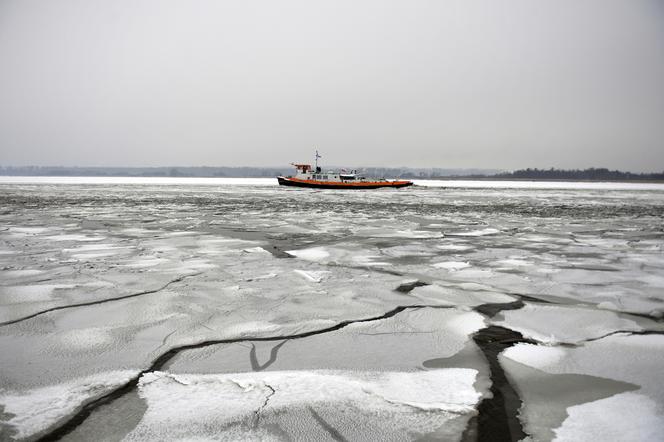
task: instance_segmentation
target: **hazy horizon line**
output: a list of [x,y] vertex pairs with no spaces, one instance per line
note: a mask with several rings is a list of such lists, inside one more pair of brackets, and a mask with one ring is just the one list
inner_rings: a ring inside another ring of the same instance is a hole
[[[322,169],[340,169],[344,168],[363,169],[393,169],[427,171],[471,171],[475,173],[482,172],[494,174],[505,173],[526,170],[535,170],[580,171],[593,169],[598,170],[604,169],[621,173],[644,174],[663,173],[664,169],[641,170],[637,171],[618,169],[602,166],[591,166],[570,168],[550,167],[493,168],[475,167],[449,167],[431,166],[427,167],[405,166],[368,166],[356,165],[352,166],[324,165]],[[273,166],[254,166],[250,165],[234,166],[215,165],[211,166],[173,165],[147,166],[77,166],[55,165],[0,165],[0,172],[10,170],[58,169],[83,170],[87,169],[98,170],[151,170],[206,169],[256,169],[263,170],[286,169],[293,169],[293,164]]]

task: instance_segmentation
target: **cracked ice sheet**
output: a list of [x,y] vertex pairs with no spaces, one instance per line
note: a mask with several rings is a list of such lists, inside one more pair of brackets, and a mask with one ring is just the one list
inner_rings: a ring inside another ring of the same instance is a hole
[[493,324],[511,329],[520,332],[526,337],[548,344],[565,343],[580,343],[586,340],[599,338],[618,331],[640,331],[644,329],[642,325],[646,325],[650,329],[662,329],[662,326],[651,320],[635,317],[627,319],[614,312],[588,307],[545,305],[526,303],[522,309],[504,311],[491,321]]
[[467,283],[469,284],[450,285],[446,287],[434,284],[425,286],[417,287],[410,292],[410,295],[419,299],[423,302],[437,305],[456,306],[469,308],[489,303],[510,303],[516,301],[517,298],[501,293],[492,291],[488,287],[477,284]]
[[414,242],[403,238],[400,245],[392,239],[384,244],[375,241],[367,243],[345,241],[334,245],[318,246],[288,251],[299,259],[327,264],[361,267],[373,266],[402,274],[417,275],[438,283],[467,282],[483,284],[498,292],[514,292],[554,301],[572,303],[576,300],[600,305],[611,310],[649,314],[655,317],[664,315],[664,301],[661,296],[664,280],[660,275],[663,270],[661,257],[650,254],[635,253],[633,243],[628,247],[616,247],[613,239],[598,239],[582,247],[566,238],[559,238],[561,232],[552,232],[547,243],[533,247],[531,243],[532,235],[514,236],[501,232],[476,239],[470,243],[458,243],[455,237]]
[[[0,285],[91,284],[97,275],[112,282],[123,293],[145,290],[161,277],[170,279],[185,263],[207,273],[154,296],[48,315],[17,327],[2,328],[2,354],[28,354],[2,361],[0,385],[44,386],[116,368],[144,366],[152,357],[174,345],[220,336],[238,336],[316,328],[353,315],[370,316],[402,303],[422,302],[413,297],[388,293],[405,278],[419,278],[423,274],[442,287],[482,283],[482,291],[540,295],[556,302],[595,303],[614,310],[661,313],[664,239],[660,228],[664,207],[664,191],[649,191],[433,189],[410,188],[403,192],[315,192],[241,186],[207,187],[180,182],[174,185],[131,184],[73,185],[3,185],[0,200],[2,226],[30,229],[0,232],[0,250],[0,272],[17,272],[11,279],[0,276]],[[337,272],[337,267],[295,260],[288,264],[275,264],[263,253],[242,252],[253,247],[268,247],[269,240],[228,247],[214,245],[215,240],[224,240],[218,227],[258,232],[264,238],[278,238],[281,250],[299,250],[318,246],[342,250],[350,258],[366,256],[369,262],[387,262],[402,278],[377,273],[380,267],[352,273]],[[96,242],[73,236],[66,242],[55,239],[60,234],[104,238],[98,242],[134,247],[131,253],[77,261],[60,250]],[[64,302],[90,300],[103,294],[64,289],[52,293]],[[304,279],[293,270],[308,272],[333,270],[334,276],[319,283]],[[430,265],[440,262],[469,262],[468,269],[438,269]],[[153,257],[169,260],[143,269],[130,266]],[[491,229],[499,232],[477,236],[438,236]],[[268,282],[276,280],[276,291]]]
[[[258,250],[256,241],[240,241],[203,235],[174,239],[154,238],[144,231],[146,236],[130,255],[119,257],[113,254],[103,257],[94,253],[84,260],[62,261],[62,256],[39,266],[52,266],[53,271],[47,273],[43,270],[13,270],[1,273],[12,273],[16,278],[3,278],[0,284],[0,305],[7,307],[0,310],[0,322],[18,319],[50,308],[125,296],[134,293],[159,289],[174,279],[212,269],[244,254],[249,245]],[[68,247],[60,254],[70,258],[72,251],[91,252],[109,250],[128,250],[127,246],[119,246],[127,241],[119,236],[109,236],[114,241],[102,244],[78,243],[74,240],[67,240]],[[45,275],[60,284],[34,284],[34,278],[44,279]],[[34,246],[40,248],[38,238]]]
[[[27,392],[65,382],[75,385],[86,383],[85,378],[102,371],[145,368],[158,356],[173,346],[189,344],[215,339],[294,334],[329,327],[343,320],[378,316],[399,303],[409,303],[408,299],[393,291],[401,279],[388,275],[374,275],[351,269],[338,269],[319,282],[307,280],[294,271],[298,269],[315,272],[304,263],[286,259],[277,259],[266,253],[238,253],[227,258],[226,270],[189,279],[156,293],[109,303],[57,311],[0,329],[0,353],[13,355],[3,360],[0,376],[0,385],[13,391]],[[44,393],[58,394],[56,390],[45,389]],[[259,276],[275,275],[266,279]]]
[[520,415],[526,431],[536,440],[546,441],[553,439],[561,441],[596,440],[645,441],[661,440],[664,429],[664,388],[659,375],[664,364],[664,335],[639,335],[619,334],[588,343],[576,348],[539,346],[528,344],[518,344],[504,351],[500,356],[500,361],[512,383],[516,385],[523,403]]
[[157,372],[144,375],[139,383],[140,395],[147,401],[148,409],[138,426],[126,437],[127,441],[202,439],[270,440],[311,438],[326,439],[333,432],[348,440],[399,440],[428,435],[444,428],[448,438],[458,438],[480,397],[473,387],[477,371],[470,369],[445,369],[407,373],[392,372],[300,371],[281,371],[265,373],[242,373],[219,375],[172,374]]
[[198,373],[233,372],[258,370],[328,369],[381,371],[386,370],[404,370],[409,371],[421,369],[424,361],[437,358],[449,358],[461,351],[471,339],[470,335],[485,326],[484,317],[476,312],[467,312],[452,308],[423,308],[405,310],[392,317],[382,320],[352,324],[339,330],[296,340],[264,342],[247,342],[213,346],[185,351],[176,356],[168,366],[169,371],[177,373]]
[[[52,308],[65,306],[73,304],[92,302],[121,297],[135,293],[159,289],[174,279],[173,273],[154,272],[149,275],[142,273],[128,273],[111,269],[97,273],[89,273],[83,272],[76,275],[70,274],[57,280],[59,284],[32,284],[0,286],[0,318],[0,322],[15,320]],[[196,266],[189,268],[182,268],[181,276],[186,276],[195,272]]]
[[[0,352],[14,355],[11,361],[5,361],[0,377],[2,384],[24,389],[49,380],[39,376],[41,364],[33,365],[30,361],[39,360],[49,368],[51,378],[65,380],[94,373],[97,367],[145,367],[156,356],[172,345],[189,344],[213,339],[292,334],[329,327],[343,320],[376,316],[400,303],[408,304],[409,300],[392,291],[400,279],[393,277],[377,277],[349,269],[341,269],[320,282],[309,281],[292,271],[303,265],[292,260],[278,260],[266,254],[257,254],[264,259],[255,259],[255,254],[247,254],[243,260],[227,267],[227,271],[208,276],[202,275],[179,283],[159,292],[109,303],[57,311],[2,328],[0,338]],[[270,278],[256,278],[266,274],[277,274]]]
[[47,429],[59,420],[74,412],[79,405],[85,401],[102,395],[105,391],[122,385],[138,374],[138,371],[123,370],[96,374],[79,379],[75,382],[67,382],[25,391],[15,391],[7,389],[0,389],[0,406],[4,407],[1,424],[9,427],[15,438],[26,438],[37,434]]

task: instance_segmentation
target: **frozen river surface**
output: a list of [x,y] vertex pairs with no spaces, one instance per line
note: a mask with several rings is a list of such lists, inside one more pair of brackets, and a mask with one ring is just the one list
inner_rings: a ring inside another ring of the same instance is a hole
[[280,188],[271,181],[157,181],[12,179],[0,184],[0,440],[400,440],[657,441],[664,435],[664,189],[662,185],[528,185],[436,183],[399,190],[331,191]]

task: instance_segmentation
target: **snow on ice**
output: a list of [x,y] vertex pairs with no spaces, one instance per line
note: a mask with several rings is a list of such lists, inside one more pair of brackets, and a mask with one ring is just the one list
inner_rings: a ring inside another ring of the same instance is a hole
[[[0,185],[0,388],[0,440],[31,440],[47,434],[70,440],[101,439],[152,440],[173,439],[307,439],[370,440],[417,439],[468,440],[484,430],[476,414],[505,426],[519,424],[529,440],[659,440],[664,428],[663,354],[664,278],[664,186],[593,183],[419,182],[409,189],[352,192],[278,188],[273,180],[90,178],[5,178]],[[480,402],[493,400],[489,388],[505,381],[515,389],[518,413],[495,415]],[[483,336],[506,330],[513,334],[493,365]],[[91,402],[106,396],[105,407]],[[86,403],[90,414],[77,415]]]

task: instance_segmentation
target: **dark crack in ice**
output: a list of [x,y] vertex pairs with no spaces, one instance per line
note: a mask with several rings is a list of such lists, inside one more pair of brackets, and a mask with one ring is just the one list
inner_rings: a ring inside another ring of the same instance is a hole
[[56,424],[52,430],[37,440],[42,441],[54,441],[59,440],[69,434],[82,424],[96,409],[109,404],[135,390],[141,377],[148,373],[161,370],[169,361],[182,351],[196,349],[214,345],[256,341],[261,342],[300,339],[315,335],[337,331],[352,324],[377,321],[390,318],[408,309],[431,308],[451,308],[447,306],[431,305],[410,305],[395,307],[384,314],[362,319],[341,321],[334,325],[322,329],[288,335],[209,340],[198,343],[174,347],[156,358],[148,368],[143,370],[129,381],[121,386],[91,401],[84,403],[77,412],[60,423]]
[[260,420],[263,412],[272,397],[276,392],[276,391],[273,387],[266,383],[264,385],[270,392],[266,396],[262,405],[254,412],[253,427],[257,427],[260,423]]
[[4,326],[19,323],[46,314],[57,311],[102,304],[157,293],[166,289],[176,283],[183,281],[184,279],[200,275],[200,273],[195,273],[197,274],[183,275],[171,280],[159,288],[139,292],[112,298],[106,298],[98,300],[59,306],[40,311],[23,317],[8,321],[0,322],[0,326]]
[[477,407],[478,414],[471,419],[465,432],[462,440],[467,441],[491,442],[496,441],[516,441],[524,439],[527,435],[523,430],[518,414],[522,402],[518,394],[508,380],[498,359],[498,355],[507,348],[518,343],[536,343],[525,338],[519,333],[499,326],[490,326],[475,333],[473,339],[484,354],[489,364],[491,384],[490,390],[492,397],[483,399]]

